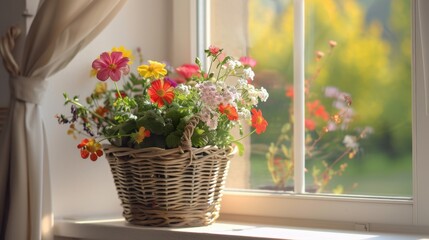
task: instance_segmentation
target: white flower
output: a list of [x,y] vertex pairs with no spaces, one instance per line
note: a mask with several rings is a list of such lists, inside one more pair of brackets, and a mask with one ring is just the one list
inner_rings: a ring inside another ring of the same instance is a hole
[[251,68],[247,68],[243,69],[243,77],[246,79],[251,79],[253,81],[255,74]]
[[353,150],[357,151],[359,147],[359,144],[358,144],[356,136],[346,135],[344,138],[343,142],[346,147],[349,148],[353,149]]
[[243,89],[247,87],[248,83],[246,79],[241,78],[237,80],[237,88],[239,89]]
[[129,118],[135,120],[137,119],[137,116],[133,114],[129,114]]
[[259,92],[254,86],[249,84],[248,87],[248,100],[250,101],[249,103],[254,106],[258,106],[257,105],[259,101]]
[[178,84],[175,89],[175,91],[184,95],[188,95],[190,92],[190,87],[188,85],[182,84]]
[[269,96],[269,94],[265,88],[263,87],[260,88],[259,97],[262,102],[266,102]]
[[250,110],[249,110],[245,108],[241,108],[238,112],[239,118],[242,119],[249,119],[250,121],[251,117],[251,113]]
[[237,68],[242,67],[242,63],[240,61],[233,59],[228,59],[226,63],[226,67],[228,70],[235,71]]

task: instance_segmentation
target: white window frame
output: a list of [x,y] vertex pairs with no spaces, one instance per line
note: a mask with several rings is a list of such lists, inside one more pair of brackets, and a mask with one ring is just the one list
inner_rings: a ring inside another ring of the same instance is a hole
[[[421,0],[412,0],[412,59],[413,65],[412,74],[413,88],[412,86],[413,142],[413,195],[411,199],[399,198],[383,198],[360,196],[336,196],[327,194],[321,195],[308,194],[303,191],[298,191],[294,193],[259,192],[230,190],[225,191],[222,202],[221,218],[228,219],[264,219],[271,222],[284,223],[298,222],[302,226],[320,223],[331,225],[335,227],[358,223],[371,224],[371,230],[395,230],[407,228],[415,229],[424,226],[429,226],[429,189],[426,185],[429,181],[429,149],[426,145],[429,140],[429,116],[426,111],[424,72],[420,44],[419,26],[416,12],[422,4]],[[210,30],[207,25],[210,18],[210,1],[198,0],[189,0],[189,8],[196,13],[195,17],[191,17],[190,25],[199,27],[188,27],[190,36],[194,37],[194,40],[189,42],[192,49],[191,59],[197,56],[201,57],[201,46],[198,51],[196,42],[204,42],[208,48]],[[205,17],[204,30],[197,24],[197,18]],[[203,2],[205,7],[201,7],[196,7]],[[299,2],[304,2],[304,0],[295,0],[295,4]],[[173,8],[174,14],[177,11]]]

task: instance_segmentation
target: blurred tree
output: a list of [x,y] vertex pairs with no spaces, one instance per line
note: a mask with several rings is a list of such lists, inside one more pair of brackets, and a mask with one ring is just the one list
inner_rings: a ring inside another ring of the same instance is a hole
[[[313,60],[316,51],[330,40],[335,40],[338,44],[335,50],[335,56],[329,59],[318,77],[317,81],[313,83],[311,93],[322,95],[324,87],[333,85],[346,92],[351,94],[355,111],[355,126],[370,125],[375,129],[375,139],[383,140],[385,132],[377,132],[377,128],[392,132],[387,135],[393,138],[391,147],[403,152],[411,150],[411,86],[410,82],[411,76],[410,66],[411,62],[410,5],[409,1],[395,1],[378,10],[380,16],[388,14],[388,21],[378,18],[376,12],[374,17],[366,19],[364,7],[356,0],[306,0],[306,70],[308,79],[318,66]],[[285,87],[293,84],[293,12],[292,1],[286,0],[281,1],[267,0],[249,0],[249,23],[250,45],[249,54],[259,62],[255,70],[257,79],[264,86],[271,86],[270,91],[274,97],[283,94],[282,101],[288,101],[284,96]],[[278,105],[273,105],[272,113],[278,113]],[[270,108],[271,103],[267,102],[263,107]],[[277,124],[272,124],[269,128],[277,128]]]
[[[323,64],[322,70],[311,86],[310,93],[322,97],[326,86],[335,86],[351,95],[353,100],[354,120],[350,127],[369,126],[374,127],[374,136],[363,146],[366,152],[386,155],[391,159],[404,159],[408,155],[411,161],[412,136],[411,125],[412,110],[411,105],[411,38],[410,1],[383,1],[379,2],[364,0],[306,0],[306,78],[310,80],[315,71]],[[261,106],[269,123],[266,135],[252,137],[252,143],[265,144],[275,141],[281,127],[289,117],[289,99],[285,97],[285,89],[293,84],[293,0],[249,0],[249,55],[257,60],[255,85],[259,81],[270,93],[269,101]],[[314,57],[319,48],[328,49],[327,43],[334,39],[338,44],[332,57],[325,51],[324,62],[315,62]],[[333,108],[326,110],[332,112]],[[327,105],[328,101],[322,102]]]

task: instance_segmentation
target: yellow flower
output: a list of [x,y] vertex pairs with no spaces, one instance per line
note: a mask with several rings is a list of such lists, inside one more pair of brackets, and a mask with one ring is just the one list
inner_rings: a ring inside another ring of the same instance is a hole
[[141,76],[145,78],[149,78],[154,77],[152,78],[157,79],[166,75],[167,74],[167,70],[165,68],[165,64],[155,61],[150,61],[149,59],[149,65],[142,65],[137,68],[138,71]]
[[96,76],[98,71],[97,69],[92,68],[90,72],[90,76],[91,78]]
[[134,58],[133,54],[132,56],[132,51],[124,48],[125,47],[121,46],[119,47],[114,47],[112,48],[112,52],[122,52],[122,56],[125,57],[127,57],[129,60],[128,65],[132,65]]
[[139,132],[134,134],[133,137],[135,141],[139,144],[139,143],[143,142],[143,141],[146,137],[150,137],[150,131],[145,129],[144,127],[140,127],[139,130]]
[[98,82],[96,85],[94,90],[93,93],[95,96],[99,96],[107,92],[107,83],[103,82]]
[[67,129],[67,134],[72,136],[74,138],[72,139],[77,139],[77,137],[75,133],[76,131],[75,126],[74,124],[70,124],[68,131]]

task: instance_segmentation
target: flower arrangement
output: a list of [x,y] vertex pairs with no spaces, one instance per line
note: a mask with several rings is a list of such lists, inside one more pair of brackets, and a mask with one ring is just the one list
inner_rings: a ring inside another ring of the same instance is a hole
[[[211,145],[221,148],[227,147],[233,144],[237,145],[239,150],[243,152],[243,147],[239,140],[255,132],[259,134],[264,132],[268,124],[260,110],[256,108],[260,101],[267,101],[268,93],[263,87],[257,88],[252,85],[254,74],[252,67],[257,63],[249,57],[243,57],[238,60],[224,54],[221,48],[210,46],[205,52],[210,64],[207,71],[203,69],[199,59],[195,59],[195,64],[186,64],[174,69],[161,62],[151,60],[137,67],[137,74],[131,72],[130,68],[133,58],[131,51],[122,48],[114,48],[109,52],[104,52],[92,62],[92,73],[99,81],[91,95],[85,99],[87,104],[83,104],[77,96],[71,97],[65,93],[65,105],[71,105],[71,115],[67,116],[63,114],[57,115],[58,122],[69,126],[68,133],[72,135],[81,134],[86,136],[77,147],[82,158],[94,161],[103,154],[101,142],[107,140],[111,145],[133,148],[141,148],[154,147],[167,149],[179,147],[185,126],[192,117],[197,117],[199,121],[191,138],[193,147],[201,147]],[[233,127],[238,127],[241,135],[239,139],[234,138],[230,132]],[[243,126],[247,122],[255,129],[244,135]],[[110,79],[114,83],[114,89],[109,89],[106,82]],[[121,89],[117,84],[123,81]]]
[[[313,182],[313,189],[310,191],[321,192],[325,191],[328,185],[334,176],[341,176],[347,169],[348,163],[343,161],[345,159],[354,159],[361,150],[360,141],[364,140],[373,131],[371,127],[366,127],[353,129],[349,129],[349,125],[352,123],[355,113],[352,107],[352,99],[350,95],[334,86],[328,86],[324,88],[324,99],[320,98],[312,89],[313,84],[317,79],[327,58],[332,54],[337,44],[335,41],[328,41],[329,49],[326,55],[323,51],[316,51],[315,55],[315,59],[317,66],[313,75],[305,81],[305,87],[306,111],[305,116],[305,149],[306,165],[311,167],[305,170],[312,176]],[[294,166],[293,145],[291,136],[293,128],[293,104],[290,104],[289,111],[289,118],[283,126],[276,141],[271,143],[266,154],[266,159],[271,176],[276,188],[280,190],[284,190],[293,179]],[[285,95],[289,102],[293,102],[293,98],[294,94],[293,87],[287,87]],[[332,192],[339,194],[345,191],[343,185],[337,185]],[[353,188],[358,186],[355,183]]]

